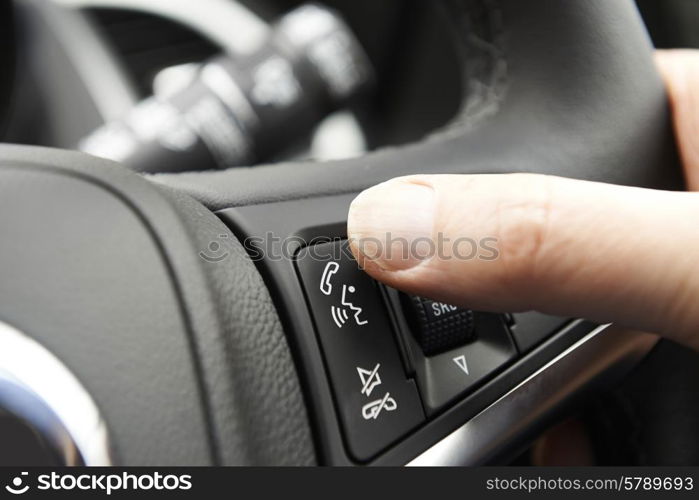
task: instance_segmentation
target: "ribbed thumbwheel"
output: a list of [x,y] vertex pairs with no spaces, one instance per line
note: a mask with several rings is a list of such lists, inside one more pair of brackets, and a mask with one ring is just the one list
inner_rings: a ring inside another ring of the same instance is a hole
[[475,333],[475,324],[473,311],[444,303],[416,296],[404,296],[403,301],[407,316],[411,321],[411,326],[414,335],[426,356],[436,355],[463,345],[474,339]]

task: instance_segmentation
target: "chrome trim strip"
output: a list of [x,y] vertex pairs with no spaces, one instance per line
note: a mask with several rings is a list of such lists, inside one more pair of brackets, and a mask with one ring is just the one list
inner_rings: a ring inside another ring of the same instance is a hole
[[95,403],[84,387],[65,365],[49,351],[33,339],[0,320],[0,406],[26,421],[45,438],[67,465],[112,466],[107,428]]
[[484,464],[514,442],[520,441],[526,445],[526,439],[549,414],[581,388],[600,381],[605,376],[624,374],[641,359],[657,341],[658,337],[651,334],[623,330],[611,325],[604,325],[597,328],[540,369],[470,420],[407,464],[409,466],[448,466]]

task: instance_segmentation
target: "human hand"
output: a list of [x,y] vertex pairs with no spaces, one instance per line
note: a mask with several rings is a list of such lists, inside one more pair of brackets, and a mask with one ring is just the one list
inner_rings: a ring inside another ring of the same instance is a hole
[[[348,234],[355,257],[370,275],[390,286],[412,293],[479,310],[510,312],[533,310],[560,316],[581,317],[602,323],[613,322],[626,327],[655,332],[699,350],[699,193],[658,191],[531,174],[503,175],[420,175],[394,179],[364,191],[351,204],[348,221]],[[677,139],[689,190],[699,190],[699,51],[658,51],[657,61],[667,87],[674,118]],[[381,248],[371,242],[385,242],[388,234],[394,244]],[[412,245],[413,251],[402,255]]]

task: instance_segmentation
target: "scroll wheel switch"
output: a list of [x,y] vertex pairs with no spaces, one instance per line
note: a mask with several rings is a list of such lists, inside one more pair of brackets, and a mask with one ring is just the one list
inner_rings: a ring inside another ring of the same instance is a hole
[[427,357],[446,352],[466,344],[475,339],[475,324],[473,311],[448,304],[416,296],[403,295],[402,298],[404,311],[412,326],[411,330],[422,350]]
[[401,331],[413,334],[404,336],[426,413],[432,415],[463,397],[516,357],[517,351],[502,315],[471,310],[424,298],[399,294],[405,322]]

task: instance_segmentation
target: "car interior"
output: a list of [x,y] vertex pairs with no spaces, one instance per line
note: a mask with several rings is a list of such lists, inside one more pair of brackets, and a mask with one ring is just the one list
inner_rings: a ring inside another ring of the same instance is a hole
[[476,311],[401,292],[373,280],[357,266],[347,246],[347,213],[354,196],[368,187],[402,175],[530,172],[656,189],[684,189],[665,90],[653,60],[653,48],[699,47],[699,3],[692,0],[381,0],[11,0],[0,2],[0,437],[0,466],[256,465],[425,466],[540,465],[536,449],[545,433],[569,421],[584,428],[595,465],[699,465],[699,354],[652,334],[541,313]]

